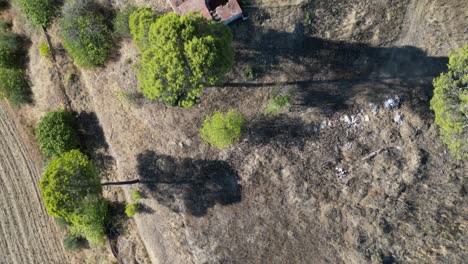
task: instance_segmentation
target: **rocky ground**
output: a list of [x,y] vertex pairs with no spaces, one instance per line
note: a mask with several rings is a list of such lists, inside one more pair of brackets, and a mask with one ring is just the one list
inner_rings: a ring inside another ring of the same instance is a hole
[[[145,211],[135,217],[115,241],[120,258],[126,263],[460,263],[467,258],[467,163],[452,159],[439,139],[428,104],[432,91],[431,79],[445,69],[447,51],[468,43],[467,24],[468,4],[457,0],[309,1],[250,0],[244,7],[249,20],[236,22],[231,26],[235,37],[236,64],[223,86],[206,89],[200,104],[190,110],[169,107],[142,99],[133,70],[139,55],[130,40],[123,40],[105,69],[77,70],[61,47],[56,24],[49,30],[57,50],[57,64],[38,55],[37,46],[44,40],[41,33],[24,30],[20,20],[15,24],[16,30],[32,37],[29,72],[32,80],[35,103],[19,110],[23,122],[32,126],[48,110],[68,107],[80,113],[81,132],[88,151],[103,169],[103,177],[107,180],[145,179],[158,180],[161,184],[137,187],[144,192]],[[241,142],[226,150],[219,151],[204,144],[197,134],[204,116],[218,110],[232,109],[242,112],[248,120]],[[277,116],[266,116],[263,111],[268,98],[279,93],[289,93],[292,98],[291,107]],[[105,195],[115,201],[129,200],[129,188],[108,189]],[[164,1],[137,1],[162,10],[168,10]],[[245,79],[243,72],[250,66],[255,74],[254,80]],[[383,107],[390,98],[395,102],[395,107]],[[110,1],[114,5],[121,6],[125,1]]]

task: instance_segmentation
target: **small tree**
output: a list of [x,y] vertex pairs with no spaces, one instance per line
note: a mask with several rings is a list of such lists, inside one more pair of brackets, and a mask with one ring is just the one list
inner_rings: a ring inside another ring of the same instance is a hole
[[101,195],[102,189],[96,168],[92,162],[83,154],[78,150],[72,150],[52,160],[46,168],[42,176],[39,186],[48,213],[52,216],[63,219],[70,224],[71,232],[76,235],[84,237],[94,244],[99,244],[103,242],[104,233],[104,225],[107,218],[107,205],[102,199]]
[[41,120],[38,127],[37,136],[43,154],[49,157],[60,155],[70,150],[78,148],[79,142],[75,126],[75,118],[73,113],[71,112],[60,110],[61,111],[50,112],[45,115]]
[[440,136],[442,141],[446,144],[453,155],[459,159],[464,159],[468,158],[468,45],[451,53],[448,65],[448,72],[441,74],[438,78],[434,79],[434,95],[431,101],[431,108],[435,113],[435,122],[440,128]]
[[241,130],[244,123],[244,119],[242,115],[238,112],[231,110],[225,114],[216,111],[213,115],[206,118],[200,131],[201,138],[206,142],[220,149],[223,149],[233,144],[234,141],[240,138]]
[[22,11],[25,15],[31,22],[33,25],[41,27],[47,27],[57,13],[57,12],[60,7],[60,0],[18,0]]
[[14,105],[18,105],[30,102],[30,92],[29,85],[26,79],[24,71],[19,69],[11,68],[6,68],[0,67],[0,98],[5,97]]
[[145,31],[151,18],[140,19],[146,23],[140,23],[138,30],[132,29],[132,23],[135,18],[131,15],[131,30],[135,43],[142,53],[139,71],[137,75],[144,96],[152,100],[158,99],[168,104],[189,107],[196,103],[204,87],[218,84],[223,78],[225,74],[231,70],[234,58],[234,52],[231,46],[232,34],[227,26],[204,18],[198,14],[191,14],[187,16],[180,16],[174,13],[168,13],[155,20],[149,27],[148,43],[145,42]]
[[61,22],[61,31],[63,38],[63,43],[65,48],[73,58],[76,64],[81,67],[95,67],[102,66],[110,56],[112,45],[112,35],[109,26],[106,21],[102,8],[90,0],[74,0],[65,5],[63,13],[63,18]]
[[5,31],[1,32],[0,30],[0,67],[9,67],[7,68],[19,66],[18,65],[19,53],[19,48],[20,46],[18,42],[18,38],[16,34],[10,33]]

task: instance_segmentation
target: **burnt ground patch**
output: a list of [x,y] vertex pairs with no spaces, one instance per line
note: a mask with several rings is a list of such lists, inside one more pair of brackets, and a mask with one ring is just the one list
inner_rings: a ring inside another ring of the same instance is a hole
[[142,182],[145,187],[147,192],[161,204],[177,212],[186,210],[191,214],[195,216],[202,216],[206,214],[208,208],[212,207],[216,204],[227,205],[237,203],[241,201],[241,187],[237,173],[228,162],[217,160],[195,160],[188,158],[177,158],[166,155],[162,155],[150,150],[140,153],[137,157],[137,170]]

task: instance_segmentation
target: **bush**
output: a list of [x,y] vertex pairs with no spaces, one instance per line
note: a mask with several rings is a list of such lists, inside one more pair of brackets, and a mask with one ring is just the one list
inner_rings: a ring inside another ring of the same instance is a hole
[[243,71],[243,75],[245,79],[251,81],[255,79],[255,73],[252,67],[251,66],[247,66]]
[[128,204],[127,204],[125,208],[125,214],[129,217],[133,217],[135,216],[137,212],[139,207],[138,204],[132,203]]
[[207,143],[212,145],[220,149],[223,149],[233,144],[234,141],[240,138],[241,130],[244,123],[244,119],[242,115],[235,111],[231,110],[225,114],[216,111],[213,115],[206,118],[200,131],[201,136],[203,140]]
[[5,97],[14,105],[18,105],[30,102],[31,93],[30,90],[29,85],[25,77],[24,71],[19,69],[13,69],[0,67],[0,98]]
[[442,74],[433,81],[434,87],[434,95],[430,103],[432,109],[435,113],[435,122],[440,128],[440,136],[442,141],[446,144],[453,155],[458,159],[464,159],[468,158],[468,44],[464,47],[450,53],[450,57],[448,65],[448,72]]
[[14,67],[18,66],[19,54],[19,46],[17,35],[16,35],[12,33],[5,32],[6,28],[2,28],[4,29],[1,29],[0,38],[0,67]]
[[43,154],[48,157],[58,156],[66,152],[79,147],[79,142],[77,133],[75,127],[75,118],[73,113],[61,110],[60,111],[50,112],[43,117],[39,123],[37,133],[37,137]]
[[63,241],[63,245],[66,251],[76,251],[86,246],[85,240],[81,237],[70,233],[67,233],[64,238]]
[[115,17],[113,21],[113,24],[114,34],[119,37],[127,38],[131,37],[129,25],[129,18],[131,14],[137,10],[137,7],[130,5],[126,7],[122,10],[117,12]]
[[290,103],[290,96],[288,95],[276,95],[276,96],[268,100],[267,105],[265,111],[267,114],[271,114],[276,115],[280,110],[282,108],[286,106]]
[[56,15],[58,10],[60,6],[60,0],[18,0],[22,11],[25,15],[30,21],[33,25],[43,27],[47,27],[50,23],[55,15]]
[[61,31],[63,39],[63,43],[65,48],[73,58],[76,64],[81,67],[95,67],[102,66],[110,56],[112,45],[112,39],[110,27],[104,22],[106,21],[103,9],[89,0],[74,0],[65,5],[63,13],[63,18],[61,22]]
[[44,42],[40,44],[38,48],[40,54],[44,57],[50,57],[51,53],[50,49],[47,43],[48,42]]
[[[135,19],[135,12],[130,18],[130,27],[135,43],[142,53],[142,57],[137,76],[143,93],[146,98],[153,100],[158,99],[167,104],[188,107],[193,106],[199,98],[202,90],[205,86],[216,85],[222,80],[225,74],[231,70],[234,58],[234,52],[231,46],[232,36],[229,27],[211,20],[207,20],[198,14],[191,14],[187,16],[179,16],[174,13],[169,13],[158,18],[151,24],[149,33],[145,33],[151,19],[147,18],[138,20],[140,24],[136,31],[133,24]],[[147,37],[149,42],[145,43]]]
[[141,199],[142,199],[142,197],[141,193],[137,190],[133,189],[133,191],[132,189],[130,193],[131,199],[132,201],[137,202]]
[[144,51],[150,47],[148,36],[149,31],[151,26],[154,22],[158,16],[152,9],[148,8],[140,8],[131,13],[129,17],[129,29],[135,45],[136,45],[140,52]]
[[109,204],[99,196],[95,195],[88,195],[83,201],[81,205],[75,212],[73,216],[72,226],[70,230],[72,234],[86,238],[90,243],[92,245],[100,245],[104,244],[105,231],[105,227],[108,223],[109,211]]

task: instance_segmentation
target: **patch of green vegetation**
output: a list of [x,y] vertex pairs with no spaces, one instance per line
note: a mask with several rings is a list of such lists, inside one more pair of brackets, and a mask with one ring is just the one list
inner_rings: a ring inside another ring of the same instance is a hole
[[79,148],[79,141],[75,126],[75,115],[71,112],[60,110],[61,111],[49,112],[43,117],[39,123],[37,131],[37,137],[42,152],[45,156],[50,157],[58,156],[73,149]]
[[312,24],[312,13],[309,11],[305,11],[304,14],[303,20],[303,24],[306,26],[311,26]]
[[142,9],[133,13],[130,17],[130,28],[135,44],[142,54],[137,75],[143,95],[150,100],[159,100],[167,104],[175,106],[190,107],[196,104],[204,87],[218,84],[223,78],[225,74],[231,70],[234,59],[234,51],[231,46],[232,36],[229,27],[211,20],[207,20],[198,14],[192,14],[185,16],[180,16],[174,13],[169,13],[155,19],[156,15],[150,9]]
[[49,57],[51,56],[51,52],[49,47],[47,43],[48,42],[44,42],[40,44],[38,48],[40,54],[44,57]]
[[85,0],[74,0],[65,5],[61,22],[61,32],[63,39],[63,45],[73,58],[76,65],[87,68],[103,66],[110,56],[112,45],[112,33],[109,26],[106,22],[104,12],[100,6],[96,5],[93,1]]
[[250,66],[248,66],[244,68],[243,72],[242,72],[245,79],[251,81],[255,79],[256,75],[252,67]]
[[108,217],[109,205],[101,196],[102,188],[96,167],[86,156],[78,150],[71,150],[52,160],[47,166],[38,185],[47,210],[50,215],[57,218],[61,218],[70,224],[70,231],[72,235],[84,237],[93,245],[100,245],[104,243],[105,227]]
[[290,96],[288,95],[277,95],[268,100],[265,110],[265,113],[274,115],[278,114],[281,109],[290,104]]
[[138,211],[139,207],[139,205],[135,203],[129,203],[131,204],[127,204],[125,208],[125,214],[129,217],[134,217]]
[[243,116],[238,111],[231,110],[224,114],[220,112],[216,112],[212,115],[207,117],[206,118],[200,131],[200,134],[203,141],[216,147],[219,149],[223,149],[227,147],[232,145],[234,141],[240,138],[242,128],[245,121]]
[[24,71],[19,69],[1,68],[0,66],[0,98],[6,97],[12,105],[18,106],[25,103],[29,103],[31,101],[31,97],[29,85],[26,79]]
[[143,198],[142,194],[139,191],[135,189],[132,189],[130,193],[131,199],[133,202],[137,202]]
[[43,27],[47,27],[51,22],[58,12],[60,8],[60,2],[62,1],[56,0],[18,0],[22,11],[28,19],[34,26]]
[[117,94],[117,98],[126,106],[136,104],[137,102],[137,97],[134,93],[130,92],[120,91]]
[[18,66],[19,54],[20,50],[19,49],[20,46],[18,42],[18,38],[16,34],[11,33],[7,32],[7,28],[6,24],[1,28],[3,28],[0,32],[0,67],[4,67],[11,68]]
[[129,22],[129,18],[131,14],[137,10],[137,6],[129,5],[124,8],[124,9],[117,12],[114,19],[113,20],[113,24],[114,34],[119,37],[125,38],[129,38],[133,35],[130,34]]
[[67,233],[64,238],[63,241],[63,245],[66,251],[77,251],[85,247],[86,246],[86,242],[83,238],[70,233]]
[[447,145],[453,156],[459,159],[464,159],[468,158],[468,44],[466,46],[450,53],[448,68],[448,72],[442,74],[433,80],[434,90],[434,95],[430,103],[432,109],[435,113],[435,122],[439,127],[441,140]]

